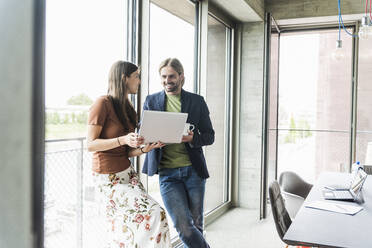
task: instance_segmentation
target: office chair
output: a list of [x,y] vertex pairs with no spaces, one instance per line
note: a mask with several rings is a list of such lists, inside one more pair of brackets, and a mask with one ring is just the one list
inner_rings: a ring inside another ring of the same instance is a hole
[[286,232],[290,226],[292,222],[290,217],[285,206],[284,200],[281,193],[280,187],[277,181],[275,180],[270,184],[269,189],[269,195],[270,201],[273,217],[275,223],[276,229],[280,238],[283,242],[287,244],[286,248],[289,244],[284,241],[283,238]]
[[282,191],[282,195],[286,203],[287,210],[289,214],[292,219],[294,218],[301,207],[305,199],[312,188],[312,184],[307,183],[299,176],[293,172],[287,171],[280,174],[279,183],[281,187]]
[[299,196],[301,196],[305,200],[310,191],[313,185],[306,182],[298,175],[295,173],[290,171],[286,171],[281,173],[279,179],[279,183],[281,187],[281,189],[285,192]]
[[[287,242],[283,240],[283,238],[286,232],[289,228],[292,222],[292,221],[286,208],[284,200],[281,193],[280,187],[277,181],[275,180],[270,184],[269,189],[269,195],[270,201],[273,217],[278,234],[281,240],[285,243],[286,243],[286,248],[290,245],[297,245],[295,244],[287,243]],[[299,246],[295,246],[298,247],[309,248],[311,247]]]

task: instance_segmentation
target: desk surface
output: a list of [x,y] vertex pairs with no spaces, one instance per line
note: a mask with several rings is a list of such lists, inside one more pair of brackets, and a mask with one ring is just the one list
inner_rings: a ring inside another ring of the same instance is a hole
[[[299,211],[285,235],[284,240],[290,242],[301,242],[305,245],[315,246],[320,245],[326,247],[368,248],[372,248],[372,176],[368,176],[362,191],[362,196],[365,202],[358,204],[364,208],[362,211],[353,216],[332,212],[304,207],[305,204],[316,200],[323,200],[322,191],[325,185],[345,185],[345,181],[348,182],[351,178],[350,174],[340,173],[322,173],[306,199],[304,204]],[[353,202],[341,202],[344,204],[354,205],[358,203]]]

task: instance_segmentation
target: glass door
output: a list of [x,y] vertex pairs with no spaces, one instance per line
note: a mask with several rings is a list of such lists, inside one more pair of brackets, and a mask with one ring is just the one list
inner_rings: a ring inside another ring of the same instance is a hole
[[[328,171],[346,172],[350,161],[351,115],[352,108],[351,104],[352,90],[351,80],[352,70],[352,38],[346,34],[342,32],[343,48],[342,56],[334,56],[335,45],[338,29],[319,29],[321,30],[299,31],[281,33],[278,42],[273,41],[273,45],[280,44],[279,51],[280,57],[272,56],[272,65],[279,61],[278,74],[278,85],[273,74],[271,78],[270,89],[274,100],[270,104],[269,137],[269,168],[271,168],[271,175],[275,167],[272,163],[276,163],[277,176],[284,171],[293,171],[309,182],[313,182],[321,172]],[[274,35],[272,39],[278,40]]]

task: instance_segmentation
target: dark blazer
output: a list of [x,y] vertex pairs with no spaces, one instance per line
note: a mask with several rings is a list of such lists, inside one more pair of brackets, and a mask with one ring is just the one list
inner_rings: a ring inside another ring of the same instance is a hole
[[[202,146],[213,144],[215,135],[209,115],[209,111],[207,105],[202,96],[188,92],[182,89],[181,94],[181,113],[188,113],[187,122],[195,125],[193,140],[189,143],[184,143],[193,167],[201,178],[208,178],[209,174],[207,168],[205,158],[203,153]],[[158,169],[162,156],[162,148],[153,149],[153,150],[146,154],[144,165],[142,172],[150,176],[158,173]],[[165,111],[165,101],[166,95],[164,91],[162,91],[157,93],[147,96],[144,105],[143,109],[148,110]]]

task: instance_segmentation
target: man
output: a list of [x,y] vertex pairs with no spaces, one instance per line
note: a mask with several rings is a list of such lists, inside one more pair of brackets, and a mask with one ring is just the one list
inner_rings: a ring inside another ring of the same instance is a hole
[[175,58],[168,58],[161,63],[159,67],[159,72],[164,90],[160,92],[147,96],[144,105],[144,110],[150,110],[188,113],[188,117],[187,122],[195,126],[194,132],[189,131],[189,135],[183,136],[181,144],[171,144],[164,147],[150,151],[146,156],[144,164],[143,172],[151,176],[156,173],[159,173],[160,189],[161,195],[166,208],[185,247],[192,248],[200,248],[209,247],[203,236],[203,205],[206,180],[209,176],[203,151],[202,146],[209,145],[214,142],[214,132],[209,115],[209,110],[202,96],[188,92],[182,89],[185,80],[183,67],[179,60]]

